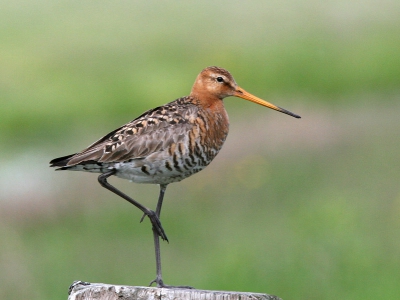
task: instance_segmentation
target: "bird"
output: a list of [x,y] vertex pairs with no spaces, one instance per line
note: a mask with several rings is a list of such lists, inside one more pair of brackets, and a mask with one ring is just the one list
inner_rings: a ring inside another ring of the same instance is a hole
[[[160,220],[161,210],[167,186],[172,183],[180,181],[204,169],[217,156],[227,137],[229,128],[228,115],[224,107],[224,98],[234,96],[250,101],[296,118],[300,116],[257,97],[238,86],[232,75],[225,69],[213,65],[202,70],[197,77],[189,95],[149,110],[133,120],[109,133],[78,153],[56,158],[50,161],[50,167],[55,167],[59,170],[81,171],[99,173],[98,180],[100,185],[131,203],[143,212],[142,221],[147,215],[152,225],[156,263],[156,278],[150,282],[150,286],[155,283],[159,288],[192,288],[188,286],[173,286],[165,284],[162,278],[160,242],[160,238],[168,242],[167,236]],[[137,183],[158,184],[160,188],[157,205],[155,211],[148,208],[116,188],[106,181],[111,175]]]

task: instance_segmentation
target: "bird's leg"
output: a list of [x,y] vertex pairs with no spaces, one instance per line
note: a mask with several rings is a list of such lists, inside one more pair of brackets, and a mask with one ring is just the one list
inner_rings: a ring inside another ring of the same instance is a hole
[[[192,287],[188,286],[172,286],[164,284],[164,283],[162,279],[161,262],[160,243],[159,236],[153,227],[153,235],[155,248],[156,264],[156,279],[149,283],[150,287],[153,283],[156,283],[158,288],[185,288],[192,289]],[[167,185],[168,184],[161,184],[160,187],[160,192],[158,201],[156,209],[156,214],[159,219],[160,217],[161,209],[165,192]]]
[[153,228],[153,234],[155,250],[156,262],[156,279],[150,282],[149,286],[150,286],[154,283],[156,283],[158,288],[165,287],[165,283],[164,285],[162,278],[161,263],[160,244],[159,237]]
[[120,191],[113,186],[107,182],[107,178],[115,174],[117,170],[113,169],[108,172],[101,174],[98,178],[99,183],[105,188],[116,194],[129,202],[141,210],[144,214],[148,216],[152,224],[153,233],[158,237],[159,236],[164,240],[169,241],[163,229],[157,213],[147,208],[141,204]]
[[[162,279],[161,262],[160,244],[159,237],[157,233],[153,227],[153,234],[155,250],[156,262],[156,279],[151,282],[150,282],[149,286],[150,286],[154,283],[156,283],[158,288],[159,287],[165,287],[165,286]],[[159,219],[160,217],[161,209],[164,196],[167,185],[160,185],[160,192],[157,204],[156,210],[156,214]]]

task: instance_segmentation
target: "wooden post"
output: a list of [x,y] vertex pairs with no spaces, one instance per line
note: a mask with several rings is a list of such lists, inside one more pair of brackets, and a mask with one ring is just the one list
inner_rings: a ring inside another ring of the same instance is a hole
[[75,281],[70,287],[68,300],[182,300],[254,300],[282,300],[276,296],[264,294],[243,292],[213,291],[205,290],[189,289],[175,288],[171,289],[152,287],[128,286],[122,286],[97,283],[90,283],[79,281]]

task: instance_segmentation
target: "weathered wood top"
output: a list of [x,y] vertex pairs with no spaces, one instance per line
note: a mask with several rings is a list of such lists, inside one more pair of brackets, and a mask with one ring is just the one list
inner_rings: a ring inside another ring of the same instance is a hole
[[182,299],[189,300],[268,300],[282,300],[276,296],[266,294],[242,292],[218,291],[190,289],[175,288],[171,289],[152,287],[130,286],[123,286],[98,283],[88,283],[80,281],[76,281],[70,287],[68,300],[162,300],[178,300]]

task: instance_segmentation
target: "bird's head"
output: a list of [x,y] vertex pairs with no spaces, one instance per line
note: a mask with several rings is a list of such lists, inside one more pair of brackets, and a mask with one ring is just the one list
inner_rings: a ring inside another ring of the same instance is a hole
[[232,75],[226,70],[222,68],[214,66],[205,68],[197,77],[191,92],[191,96],[195,97],[195,98],[208,103],[215,101],[221,100],[227,97],[232,96],[238,97],[267,107],[292,116],[296,118],[301,118],[298,115],[272,104],[253,95],[238,86]]

